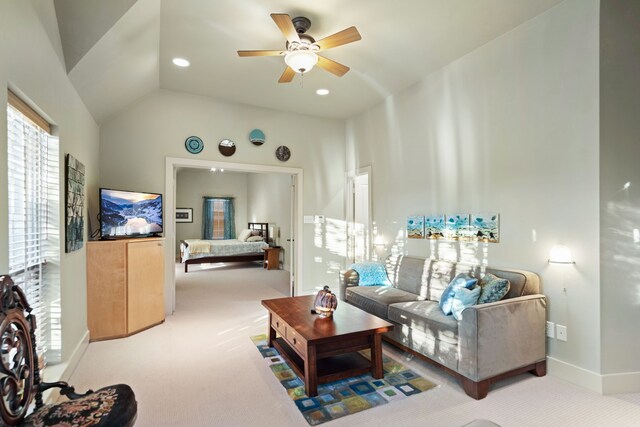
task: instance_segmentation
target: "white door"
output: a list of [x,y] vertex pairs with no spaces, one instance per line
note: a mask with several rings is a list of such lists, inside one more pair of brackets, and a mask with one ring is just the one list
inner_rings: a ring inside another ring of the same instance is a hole
[[290,275],[290,296],[295,296],[295,273],[296,269],[295,262],[295,254],[297,246],[295,239],[296,234],[297,208],[297,199],[296,190],[297,176],[294,174],[291,175],[291,184],[290,188],[291,196],[291,205],[290,236],[287,240],[285,250],[289,253]]
[[352,262],[362,262],[371,260],[371,250],[372,246],[371,235],[371,210],[370,187],[370,166],[361,170],[356,174],[349,177],[348,182],[349,191],[348,204],[348,252],[349,254],[348,259]]

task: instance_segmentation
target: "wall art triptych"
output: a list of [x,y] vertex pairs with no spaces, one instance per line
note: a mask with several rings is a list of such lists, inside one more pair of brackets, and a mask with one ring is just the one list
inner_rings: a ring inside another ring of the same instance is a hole
[[458,213],[453,214],[420,216],[409,216],[407,219],[407,237],[413,239],[438,239],[468,241],[480,241],[494,243],[498,243],[500,239],[499,230],[499,213],[478,213],[474,214]]

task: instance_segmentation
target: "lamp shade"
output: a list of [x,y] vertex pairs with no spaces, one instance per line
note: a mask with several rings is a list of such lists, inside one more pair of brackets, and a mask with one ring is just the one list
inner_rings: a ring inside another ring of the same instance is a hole
[[314,52],[307,50],[298,50],[296,51],[292,51],[286,54],[285,59],[285,63],[296,72],[302,74],[307,72],[311,70],[318,61],[318,56]]
[[572,255],[570,250],[567,246],[561,245],[555,245],[551,250],[549,256],[549,263],[562,264],[576,264],[573,260]]

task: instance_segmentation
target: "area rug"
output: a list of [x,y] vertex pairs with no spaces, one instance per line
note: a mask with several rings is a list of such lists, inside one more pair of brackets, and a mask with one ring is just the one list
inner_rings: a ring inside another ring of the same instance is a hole
[[[250,337],[275,376],[285,389],[308,423],[313,426],[342,417],[424,392],[435,387],[434,383],[420,376],[402,364],[383,354],[384,379],[375,379],[368,374],[330,383],[318,385],[318,396],[309,398],[306,394],[303,381],[298,376],[290,367],[274,347],[267,347],[267,339],[266,334]],[[362,351],[362,355],[370,359],[369,351]]]

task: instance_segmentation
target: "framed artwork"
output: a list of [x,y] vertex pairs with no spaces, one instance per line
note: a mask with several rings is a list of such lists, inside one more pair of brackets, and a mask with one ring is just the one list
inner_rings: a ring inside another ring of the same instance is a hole
[[192,223],[193,221],[193,209],[191,208],[176,208],[175,217],[176,224],[177,223]]
[[83,245],[84,227],[83,209],[84,205],[85,166],[70,154],[66,154],[66,168],[65,166],[66,188],[65,225],[65,252],[68,253],[81,249]]
[[439,239],[444,237],[445,231],[445,215],[432,215],[430,216],[425,216],[424,222],[425,226],[425,235],[427,239]]
[[480,213],[478,214],[471,214],[470,235],[471,240],[495,243],[499,242],[499,213]]
[[469,228],[470,214],[450,214],[445,216],[445,238],[453,240],[463,240],[468,239],[469,235]]
[[424,238],[424,216],[409,216],[407,219],[407,237],[413,239],[420,239]]

